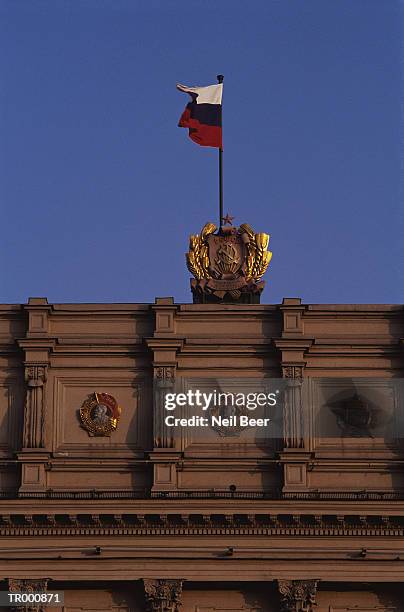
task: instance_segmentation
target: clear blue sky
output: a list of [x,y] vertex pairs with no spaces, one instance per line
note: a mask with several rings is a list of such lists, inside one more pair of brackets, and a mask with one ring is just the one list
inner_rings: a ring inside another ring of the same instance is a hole
[[255,230],[270,233],[273,256],[262,301],[276,304],[285,296],[299,296],[306,302],[404,302],[404,259],[403,186],[400,180],[404,131],[400,114],[402,98],[402,6],[393,0],[0,0],[0,195],[1,201],[0,302],[25,302],[29,296],[47,296],[51,302],[150,302],[157,296],[173,295],[176,301],[190,302],[189,275],[184,262],[189,233],[197,233],[207,220],[217,221],[217,150],[196,146],[176,124],[188,98],[175,90],[176,81],[190,85],[211,85],[218,73],[224,73],[224,209],[236,217],[235,223],[248,222]]

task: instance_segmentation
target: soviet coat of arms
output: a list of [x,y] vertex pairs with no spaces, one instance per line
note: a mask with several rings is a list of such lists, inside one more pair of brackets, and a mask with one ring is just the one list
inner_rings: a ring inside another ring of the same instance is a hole
[[264,287],[264,282],[258,282],[266,270],[273,254],[267,250],[270,236],[264,233],[256,234],[248,224],[242,224],[239,228],[233,227],[222,227],[216,234],[217,226],[212,223],[207,223],[203,228],[200,234],[192,235],[190,239],[189,251],[186,255],[187,265],[194,277],[191,282],[194,303],[217,302],[224,302],[259,303],[260,295]]

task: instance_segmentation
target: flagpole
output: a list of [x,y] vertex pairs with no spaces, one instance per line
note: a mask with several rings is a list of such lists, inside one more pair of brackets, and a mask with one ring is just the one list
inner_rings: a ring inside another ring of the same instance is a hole
[[[219,230],[222,226],[223,214],[223,151],[222,146],[219,149]],[[217,75],[217,79],[219,84],[223,83],[224,75]],[[220,106],[220,125],[222,129],[222,103]]]

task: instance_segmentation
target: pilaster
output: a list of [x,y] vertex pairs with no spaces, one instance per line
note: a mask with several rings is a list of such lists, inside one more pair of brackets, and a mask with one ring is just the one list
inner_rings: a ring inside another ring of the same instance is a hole
[[45,467],[49,459],[49,451],[45,437],[46,405],[46,392],[47,374],[50,362],[50,354],[54,346],[54,341],[49,335],[49,314],[51,307],[47,302],[47,298],[30,298],[24,309],[26,311],[28,324],[26,336],[17,342],[24,353],[25,378],[26,388],[24,411],[23,445],[18,457],[21,464],[21,480],[20,493],[35,492],[42,492],[46,490],[46,474]]
[[285,298],[280,308],[283,316],[282,338],[273,341],[281,354],[282,377],[286,380],[284,411],[284,423],[283,450],[280,454],[280,460],[283,466],[284,478],[283,492],[293,492],[305,490],[309,487],[308,476],[308,466],[310,459],[310,454],[305,442],[306,435],[304,414],[302,398],[302,387],[306,364],[306,354],[313,343],[313,339],[304,337],[304,322],[303,317],[305,308],[301,303],[300,298]]
[[173,298],[157,298],[153,307],[155,314],[155,328],[153,337],[146,340],[147,346],[153,353],[153,450],[150,454],[150,458],[153,463],[154,473],[152,491],[168,491],[177,489],[177,465],[182,453],[177,449],[172,429],[165,425],[166,412],[164,406],[164,400],[165,394],[173,391],[175,385],[177,365],[177,356],[183,345],[183,339],[176,337],[176,312],[177,308],[174,304]]

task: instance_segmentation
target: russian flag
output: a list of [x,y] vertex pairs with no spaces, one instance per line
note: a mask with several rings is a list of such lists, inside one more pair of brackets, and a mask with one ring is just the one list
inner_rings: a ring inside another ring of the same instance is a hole
[[189,137],[196,143],[202,146],[216,147],[222,149],[222,101],[223,83],[202,87],[188,87],[177,83],[177,89],[190,95],[193,100],[186,107],[181,117],[178,126],[189,129]]

